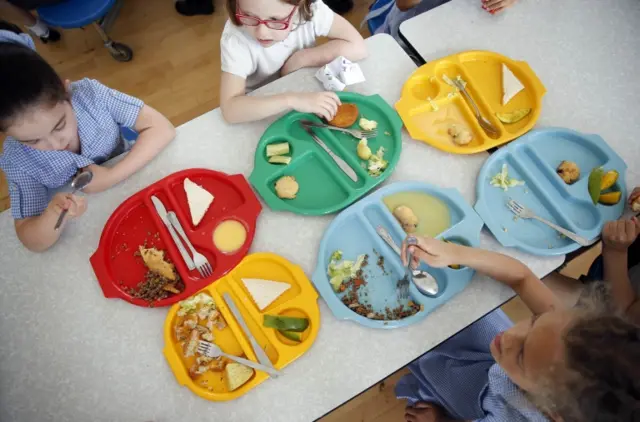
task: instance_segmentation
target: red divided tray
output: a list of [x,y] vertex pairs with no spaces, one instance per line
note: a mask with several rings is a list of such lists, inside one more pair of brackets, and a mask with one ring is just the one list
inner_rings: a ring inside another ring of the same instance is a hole
[[[218,279],[234,268],[248,252],[255,234],[256,221],[262,207],[246,179],[241,175],[231,175],[205,169],[189,169],[172,174],[131,196],[116,209],[107,222],[103,230],[98,248],[90,259],[91,265],[106,298],[120,298],[139,306],[149,306],[148,302],[132,297],[127,290],[134,288],[143,280],[147,270],[141,258],[134,255],[140,245],[154,246],[165,251],[165,255],[175,266],[185,285],[184,292],[153,303],[154,307],[168,306],[186,298]],[[174,211],[195,249],[206,257],[213,268],[212,276],[202,279],[196,270],[189,271],[170,235],[168,230],[157,213],[150,198],[154,195],[162,201],[167,211]],[[244,225],[247,233],[245,244],[234,254],[225,254],[216,249],[213,242],[213,232],[217,225],[226,220],[236,220]],[[215,198],[197,228],[193,226],[183,184],[187,177],[213,194]]]

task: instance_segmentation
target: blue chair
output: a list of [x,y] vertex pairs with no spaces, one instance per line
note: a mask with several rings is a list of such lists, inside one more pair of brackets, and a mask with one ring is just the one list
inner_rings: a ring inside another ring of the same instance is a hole
[[117,13],[121,5],[121,1],[111,0],[68,0],[54,5],[41,7],[37,9],[38,14],[41,20],[51,26],[58,27],[65,29],[71,29],[80,28],[92,24],[102,39],[105,47],[107,48],[114,59],[123,62],[129,62],[133,57],[133,51],[129,46],[113,41],[107,34],[106,30]]

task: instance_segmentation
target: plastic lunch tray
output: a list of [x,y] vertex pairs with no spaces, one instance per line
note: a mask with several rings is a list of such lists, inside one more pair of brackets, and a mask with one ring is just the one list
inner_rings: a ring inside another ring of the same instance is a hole
[[[547,256],[565,254],[580,248],[577,243],[561,236],[554,230],[534,220],[523,220],[515,218],[505,204],[510,197],[535,212],[539,216],[551,221],[589,240],[597,238],[601,232],[605,221],[618,219],[624,210],[626,194],[624,178],[627,165],[598,135],[584,135],[568,129],[556,128],[546,128],[533,131],[492,155],[485,163],[478,177],[476,210],[498,241],[505,247],[515,247],[531,254]],[[616,206],[594,205],[588,193],[588,178],[592,169],[603,165],[605,170],[618,170],[620,177],[614,189],[622,191],[622,199]],[[506,162],[510,177],[526,181],[524,186],[511,188],[506,192],[489,184],[490,179],[499,172]],[[577,183],[568,186],[556,173],[556,169],[563,160],[573,161],[579,166],[581,174]]]
[[[312,278],[317,289],[334,315],[340,319],[352,320],[365,326],[373,328],[394,328],[406,326],[424,319],[429,313],[464,289],[474,275],[474,270],[464,267],[460,269],[442,268],[431,268],[423,263],[421,268],[426,270],[436,278],[440,288],[439,294],[434,297],[422,295],[412,283],[410,287],[410,300],[424,307],[420,312],[401,320],[383,321],[369,319],[354,312],[341,302],[342,294],[334,292],[329,282],[327,270],[331,254],[336,250],[343,250],[343,259],[354,260],[361,254],[368,254],[370,263],[364,268],[367,285],[359,290],[367,289],[367,295],[359,294],[361,304],[369,303],[375,312],[383,312],[387,306],[391,308],[397,306],[396,291],[396,282],[404,276],[404,268],[399,257],[379,236],[376,231],[377,226],[385,227],[399,247],[406,234],[383,202],[383,198],[391,194],[408,191],[426,193],[443,201],[449,208],[451,219],[451,227],[437,237],[470,246],[479,246],[482,221],[456,189],[445,189],[419,182],[400,182],[386,186],[339,214],[329,226],[321,242],[316,269]],[[371,259],[378,253],[385,258],[385,273]]]
[[[541,100],[546,91],[543,85],[527,63],[523,61],[516,61],[496,53],[485,51],[467,51],[440,59],[423,65],[411,75],[404,85],[400,99],[395,105],[412,138],[420,140],[444,151],[460,154],[471,154],[487,150],[510,141],[522,135],[531,129],[540,115],[542,104]],[[495,139],[490,138],[480,127],[473,111],[462,94],[443,80],[443,74],[453,79],[459,76],[467,83],[467,91],[477,104],[481,112],[500,132],[499,136]],[[526,87],[506,104],[502,106],[502,67],[504,63],[520,81]],[[473,142],[464,146],[457,146],[451,139],[446,130],[453,124],[465,125],[473,134]],[[504,124],[497,118],[496,113],[511,112],[523,108],[532,108],[531,113],[521,121],[511,124]],[[425,130],[436,128],[436,132],[427,133]]]
[[[170,305],[189,296],[228,272],[246,255],[253,240],[257,218],[261,210],[261,205],[243,175],[230,175],[206,169],[188,169],[170,175],[135,194],[122,203],[113,213],[104,227],[97,250],[90,259],[95,274],[106,298],[120,298],[139,306],[151,306],[148,302],[132,297],[128,290],[135,287],[142,281],[147,270],[140,257],[134,255],[140,245],[154,246],[165,251],[165,255],[175,266],[185,285],[184,292],[153,303],[154,308]],[[195,248],[207,258],[213,268],[213,275],[205,279],[200,278],[197,270],[189,271],[169,233],[156,211],[150,198],[154,195],[163,202],[167,212],[174,211]],[[247,232],[245,244],[234,254],[225,254],[217,250],[213,244],[213,231],[218,224],[227,220],[236,220],[243,224]],[[187,177],[213,194],[215,198],[199,225],[194,228],[182,182]]]
[[[215,342],[224,352],[238,356],[242,356],[258,362],[247,338],[226,305],[222,297],[224,293],[229,293],[240,311],[255,339],[265,351],[276,369],[282,369],[309,350],[316,338],[320,327],[320,314],[317,301],[318,295],[301,268],[276,255],[268,253],[256,253],[248,256],[231,272],[202,291],[211,295],[228,326],[222,330],[214,329]],[[216,401],[231,400],[241,396],[257,386],[269,377],[266,373],[257,370],[247,383],[235,391],[228,391],[222,374],[209,372],[194,380],[190,378],[188,370],[195,358],[184,358],[182,348],[175,338],[174,333],[179,305],[175,304],[169,311],[165,322],[164,333],[165,345],[164,354],[179,384],[185,385],[196,394],[205,399]],[[259,278],[290,283],[291,288],[261,312],[251,299],[242,282],[241,278]],[[302,334],[302,341],[297,343],[286,338],[273,329],[263,327],[262,320],[264,314],[306,317],[310,322],[309,326]]]
[[[313,129],[317,136],[324,141],[331,150],[346,161],[356,172],[359,181],[354,182],[345,175],[327,153],[316,144],[297,121],[305,119],[321,122],[315,115],[291,112],[276,121],[266,130],[259,143],[256,150],[254,170],[249,178],[250,182],[268,205],[275,211],[286,211],[306,215],[322,215],[338,211],[351,204],[388,178],[395,167],[400,157],[402,142],[401,134],[402,122],[396,112],[379,95],[365,96],[355,93],[343,92],[338,94],[342,102],[355,103],[359,108],[360,116],[378,122],[378,137],[369,140],[369,146],[374,153],[382,146],[386,151],[384,158],[389,162],[388,167],[379,177],[371,177],[364,166],[365,162],[359,159],[356,151],[358,140],[350,135],[327,129]],[[286,141],[290,143],[292,162],[286,166],[268,163],[266,155],[266,145]],[[282,200],[276,196],[274,185],[279,178],[286,175],[294,176],[299,184],[299,192],[294,200]],[[359,128],[357,121],[352,128]]]

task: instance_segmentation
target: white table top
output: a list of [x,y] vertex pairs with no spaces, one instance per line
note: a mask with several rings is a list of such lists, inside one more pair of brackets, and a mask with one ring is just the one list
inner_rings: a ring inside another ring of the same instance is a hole
[[[419,324],[391,331],[373,330],[335,319],[320,299],[322,321],[318,338],[308,353],[285,369],[282,377],[266,382],[236,401],[221,403],[207,402],[178,385],[162,354],[163,342],[162,330],[167,309],[146,309],[103,297],[88,260],[98,243],[102,227],[115,208],[128,196],[172,172],[191,167],[208,167],[230,173],[251,174],[255,145],[271,120],[236,126],[225,125],[218,108],[180,127],[176,141],[146,168],[112,190],[89,198],[89,210],[82,219],[70,226],[57,246],[40,256],[25,251],[16,238],[9,213],[0,214],[0,287],[0,421],[195,421],[308,421],[318,418],[427,351],[512,296],[510,289],[484,277],[476,276],[468,288]],[[487,154],[472,156],[451,156],[410,139],[405,132],[402,158],[391,180],[421,180],[459,189],[468,201],[474,202],[475,178]],[[273,251],[300,265],[310,275],[315,267],[317,246],[331,217],[311,218],[263,210],[252,251]],[[368,81],[353,90],[365,94],[379,93],[392,105],[399,97],[401,86],[415,66],[391,38],[382,34],[366,40],[372,56],[361,64]],[[263,88],[261,94],[296,89],[311,91],[321,89],[310,68],[293,74]],[[541,277],[560,265],[564,257],[542,259],[520,254],[516,255]],[[497,249],[496,243],[485,234],[482,246]]]
[[426,62],[467,50],[488,50],[498,52],[514,59],[527,61],[547,89],[541,116],[537,126],[554,126],[570,128],[585,133],[598,133],[628,164],[627,183],[630,189],[640,184],[640,170],[637,165],[640,155],[640,144],[637,140],[640,127],[638,112],[640,105],[640,87],[636,76],[640,67],[640,3],[636,0],[521,0],[503,13],[493,16],[481,9],[481,0],[454,0],[404,22],[400,25],[400,32]]

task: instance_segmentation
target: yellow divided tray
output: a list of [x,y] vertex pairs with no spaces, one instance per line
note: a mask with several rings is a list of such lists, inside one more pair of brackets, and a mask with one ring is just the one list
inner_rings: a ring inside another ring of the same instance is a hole
[[[223,330],[213,329],[214,342],[226,353],[242,357],[258,362],[247,338],[224,301],[222,295],[228,292],[235,302],[255,339],[266,352],[276,369],[285,367],[303,354],[311,347],[317,336],[320,323],[320,315],[317,301],[318,295],[301,268],[274,254],[266,253],[256,253],[246,257],[232,272],[200,291],[210,295],[227,324]],[[232,392],[227,390],[224,371],[208,371],[192,379],[188,371],[195,361],[195,357],[184,358],[183,348],[177,340],[174,328],[181,318],[177,315],[180,305],[175,303],[170,309],[165,322],[164,333],[165,345],[164,354],[180,385],[185,385],[196,394],[205,399],[215,401],[224,401],[238,398],[267,379],[269,375],[260,371],[255,371],[251,379],[241,387]],[[242,283],[242,278],[264,279],[289,283],[292,286],[261,313]],[[309,326],[302,334],[300,343],[289,340],[273,329],[263,327],[263,318],[264,314],[303,317],[309,318]]]
[[[541,101],[546,90],[539,79],[526,62],[514,60],[496,53],[485,51],[468,51],[440,59],[423,65],[410,76],[403,88],[401,97],[395,106],[412,138],[422,141],[444,151],[460,154],[470,154],[480,152],[506,143],[522,135],[531,129],[539,117],[541,110]],[[466,89],[478,106],[482,115],[490,121],[500,132],[496,140],[489,137],[479,125],[472,108],[462,94],[444,81],[443,74],[454,80],[458,76],[467,82]],[[503,107],[502,69],[504,63],[523,85],[524,88]],[[451,125],[466,128],[472,133],[473,139],[469,144],[462,146],[455,144],[447,131]],[[514,124],[504,124],[497,118],[496,113],[507,113],[524,108],[532,108],[531,113],[523,119]]]

